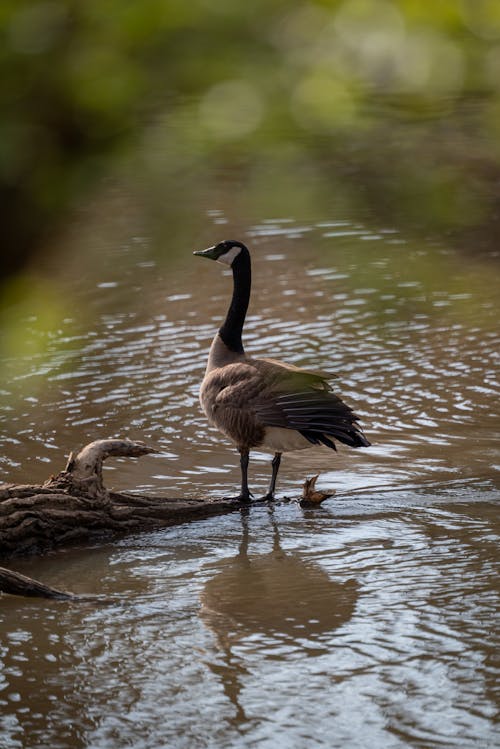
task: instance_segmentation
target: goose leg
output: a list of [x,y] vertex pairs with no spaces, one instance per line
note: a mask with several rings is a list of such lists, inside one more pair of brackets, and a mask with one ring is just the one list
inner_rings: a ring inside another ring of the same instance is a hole
[[241,490],[240,494],[234,497],[229,497],[225,498],[233,501],[244,502],[250,502],[250,497],[251,497],[248,485],[248,476],[249,454],[249,449],[240,449],[241,483]]
[[272,461],[272,474],[268,492],[263,498],[265,500],[274,500],[274,495],[277,477],[280,465],[282,453],[280,452],[276,452]]

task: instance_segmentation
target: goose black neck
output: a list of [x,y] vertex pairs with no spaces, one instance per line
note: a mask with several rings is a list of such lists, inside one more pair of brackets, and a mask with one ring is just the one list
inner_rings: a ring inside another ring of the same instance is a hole
[[242,332],[250,297],[251,281],[251,270],[250,255],[247,248],[243,247],[241,251],[232,263],[233,277],[233,293],[231,302],[224,322],[219,331],[220,336],[227,347],[232,351],[239,353],[244,353],[242,341]]

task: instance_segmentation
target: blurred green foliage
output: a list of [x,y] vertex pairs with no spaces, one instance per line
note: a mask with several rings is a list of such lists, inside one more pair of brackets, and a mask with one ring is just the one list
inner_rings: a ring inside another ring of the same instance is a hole
[[[489,205],[468,199],[471,179],[495,183],[500,157],[500,4],[495,0],[444,0],[427,4],[416,0],[258,0],[250,5],[219,0],[85,0],[51,0],[35,1],[4,0],[0,8],[0,201],[3,211],[3,273],[17,266],[65,219],[66,213],[126,147],[142,148],[146,163],[170,173],[238,163],[243,158],[254,162],[274,160],[280,173],[283,163],[309,163],[312,171],[328,175],[338,170],[347,181],[353,162],[364,175],[367,188],[364,198],[388,214],[419,217],[432,225],[475,225],[485,221]],[[463,150],[463,129],[473,127],[477,134],[474,154]],[[400,141],[401,120],[420,120],[413,137]],[[463,109],[472,96],[482,98],[477,122]]]

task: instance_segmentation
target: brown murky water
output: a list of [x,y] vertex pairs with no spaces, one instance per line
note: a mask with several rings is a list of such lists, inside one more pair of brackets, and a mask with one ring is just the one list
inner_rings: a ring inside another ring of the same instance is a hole
[[[373,448],[306,451],[284,457],[277,495],[297,498],[304,478],[320,472],[319,486],[336,488],[336,496],[316,510],[302,510],[294,501],[126,539],[100,548],[62,552],[16,564],[16,568],[54,585],[107,595],[109,602],[75,604],[0,598],[0,744],[2,748],[241,747],[498,747],[498,516],[500,458],[498,454],[499,267],[488,259],[473,260],[433,241],[414,242],[390,227],[371,228],[336,215],[305,226],[289,219],[236,227],[215,211],[206,219],[213,222],[212,241],[231,234],[247,240],[254,252],[254,290],[246,334],[247,349],[302,365],[338,371],[338,388],[359,413]],[[217,433],[209,430],[196,402],[208,344],[226,306],[231,283],[218,266],[191,257],[191,246],[168,270],[139,255],[133,243],[110,251],[97,286],[68,276],[67,288],[77,301],[75,309],[91,309],[91,324],[77,315],[61,320],[53,335],[53,356],[11,363],[1,429],[3,481],[41,480],[61,468],[67,451],[99,436],[121,435],[144,439],[163,448],[163,454],[134,463],[118,462],[106,470],[106,483],[176,496],[226,492],[238,484],[237,456]],[[251,464],[251,486],[256,494],[268,486],[269,456],[256,453]]]

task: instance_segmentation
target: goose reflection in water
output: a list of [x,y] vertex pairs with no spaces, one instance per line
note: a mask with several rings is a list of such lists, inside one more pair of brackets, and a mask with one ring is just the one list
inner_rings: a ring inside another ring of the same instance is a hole
[[204,623],[216,636],[217,652],[207,664],[211,671],[221,679],[225,694],[236,708],[235,722],[247,721],[239,699],[240,693],[249,674],[248,667],[254,653],[260,658],[291,661],[290,659],[321,655],[329,652],[333,632],[351,619],[354,613],[358,596],[358,585],[353,579],[337,583],[317,564],[308,559],[306,554],[282,550],[278,527],[271,511],[270,516],[273,534],[273,550],[265,554],[249,554],[249,536],[248,511],[242,511],[243,532],[237,556],[220,561],[212,567],[215,574],[206,584],[200,596],[201,604],[200,615]]

